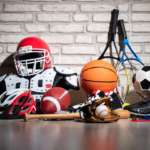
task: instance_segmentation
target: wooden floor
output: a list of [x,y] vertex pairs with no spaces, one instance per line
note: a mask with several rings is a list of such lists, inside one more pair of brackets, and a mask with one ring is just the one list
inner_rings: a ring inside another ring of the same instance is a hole
[[115,123],[87,123],[76,120],[51,121],[35,120],[31,120],[27,122],[23,122],[23,120],[0,120],[0,150],[150,150],[150,122],[142,123],[138,123],[132,122],[127,119],[122,119]]

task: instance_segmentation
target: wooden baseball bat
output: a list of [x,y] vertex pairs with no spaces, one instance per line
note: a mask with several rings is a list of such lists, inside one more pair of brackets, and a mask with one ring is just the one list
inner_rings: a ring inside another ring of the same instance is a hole
[[[71,113],[57,114],[29,114],[25,113],[24,116],[24,121],[26,122],[31,119],[71,119],[80,118],[80,114],[78,113]],[[115,111],[120,117],[120,119],[128,119],[130,116],[130,112],[127,110],[115,110]]]

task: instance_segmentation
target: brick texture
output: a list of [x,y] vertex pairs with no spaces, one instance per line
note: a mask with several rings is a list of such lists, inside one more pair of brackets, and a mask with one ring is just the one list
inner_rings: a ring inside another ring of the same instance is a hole
[[69,56],[54,56],[54,64],[57,65],[65,64],[66,65],[72,65],[70,64],[75,65],[84,65],[89,62],[88,56],[87,58],[86,56],[81,59],[78,55],[78,57],[73,57],[73,58]]
[[[111,14],[94,14],[93,17],[93,21],[96,22],[110,22],[111,18]],[[118,19],[122,19],[125,21],[123,22],[128,22],[129,20],[129,18],[127,14],[119,14]]]
[[80,24],[68,24],[66,25],[50,25],[50,32],[67,33],[77,33],[84,32],[84,26]]
[[55,22],[70,22],[70,19],[69,14],[37,14],[37,20],[43,22],[41,21],[46,22],[50,22],[48,21]]
[[5,4],[4,7],[4,11],[7,12],[34,12],[35,11],[36,12],[40,10],[39,6],[38,5],[28,4]]
[[143,11],[141,12],[145,11],[143,12],[147,11],[150,12],[150,3],[146,4],[148,3],[144,4],[133,4],[132,7],[132,11],[137,11],[135,12]]
[[25,28],[27,32],[36,32],[34,33],[42,32],[46,32],[47,30],[46,29],[46,25],[44,25],[38,24],[40,25],[34,24],[25,24]]
[[132,28],[134,29],[132,29],[134,33],[135,32],[143,32],[141,33],[145,32],[148,33],[146,32],[150,32],[150,24],[133,24]]
[[0,21],[9,22],[29,22],[33,21],[33,15],[31,14],[20,14],[10,13],[12,14],[5,13],[7,14],[0,14]]
[[121,11],[128,11],[129,9],[129,5],[127,4],[118,4],[118,9]]
[[73,43],[73,36],[69,35],[68,36],[66,35],[67,36],[60,35],[56,36],[58,35],[50,36],[45,36],[47,35],[43,36],[45,35],[39,37],[45,41],[45,42],[55,44],[53,43],[62,44],[69,44]]
[[113,8],[114,10],[114,5],[112,4],[81,4],[81,11],[86,12],[98,12],[109,11],[110,12]]
[[94,54],[96,54],[96,48],[93,46],[75,46],[77,47],[73,46],[75,47],[67,46],[63,46],[62,49],[62,53],[65,54],[84,54],[88,55],[89,53],[89,55]]
[[92,43],[93,41],[93,36],[88,35],[90,36],[86,35],[88,36],[84,35],[77,35],[75,39],[76,44],[77,43],[82,43],[80,44],[85,43]]
[[54,5],[43,5],[42,8],[43,11],[56,12],[76,12],[77,8],[77,6],[73,4],[58,5],[57,5],[56,4]]
[[87,14],[75,14],[73,17],[74,21],[77,22],[84,22],[85,20],[85,22],[89,21],[89,15]]
[[132,21],[136,22],[140,22],[138,21],[143,22],[141,21],[145,22],[150,21],[150,15],[145,13],[146,14],[137,13],[135,14],[133,14],[132,17]]
[[1,24],[0,27],[0,32],[21,32],[22,30],[21,29],[21,25],[15,25],[5,24]]

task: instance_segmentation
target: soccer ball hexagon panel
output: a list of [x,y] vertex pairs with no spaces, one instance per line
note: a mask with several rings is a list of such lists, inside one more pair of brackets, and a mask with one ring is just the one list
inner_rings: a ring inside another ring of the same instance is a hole
[[144,96],[150,96],[150,66],[145,66],[143,67],[139,70],[138,70],[136,74],[133,78],[134,78],[133,81],[133,85],[135,90],[140,93]]

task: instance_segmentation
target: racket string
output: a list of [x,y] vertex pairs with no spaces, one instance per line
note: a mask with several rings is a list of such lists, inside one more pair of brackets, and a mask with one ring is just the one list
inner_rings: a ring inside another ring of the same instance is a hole
[[143,98],[139,96],[134,89],[133,85],[132,80],[133,75],[143,66],[141,63],[137,62],[135,64],[135,61],[126,61],[124,62],[127,69],[128,70],[129,78],[130,81],[128,94],[126,94],[126,90],[128,86],[127,87],[128,82],[124,68],[123,69],[122,65],[118,66],[120,67],[118,73],[117,72],[118,76],[118,81],[117,88],[118,86],[119,95],[120,95],[122,100],[127,103],[134,104],[132,103],[136,103],[142,100]]

